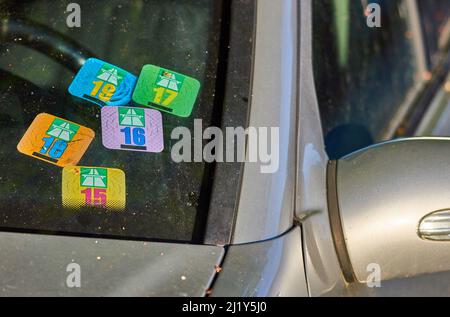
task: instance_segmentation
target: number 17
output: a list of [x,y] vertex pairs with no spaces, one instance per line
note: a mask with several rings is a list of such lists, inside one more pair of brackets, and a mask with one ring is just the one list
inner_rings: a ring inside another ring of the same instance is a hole
[[[162,104],[164,106],[169,106],[172,101],[177,97],[178,93],[174,91],[167,89],[166,89],[162,87],[157,87],[159,88],[154,88],[155,94],[156,92],[153,102],[158,104]],[[168,94],[167,98],[161,103],[161,101],[165,92]]]

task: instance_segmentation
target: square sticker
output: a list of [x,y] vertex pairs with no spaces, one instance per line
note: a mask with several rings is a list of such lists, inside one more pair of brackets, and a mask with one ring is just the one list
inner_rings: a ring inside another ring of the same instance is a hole
[[126,198],[125,174],[122,170],[113,168],[95,167],[70,166],[64,168],[62,174],[62,203],[64,208],[78,209],[84,207],[101,207],[113,210],[122,210],[125,208]]
[[100,106],[117,106],[129,104],[137,80],[136,76],[116,66],[94,58],[89,58],[76,75],[69,88],[69,93],[73,95],[94,103]]
[[167,69],[152,65],[145,65],[142,70],[137,82],[133,95],[133,101],[141,105],[152,107],[156,109],[182,117],[186,117],[190,116],[200,89],[200,85],[199,81],[191,77],[186,76]]
[[161,152],[163,149],[163,136],[162,117],[160,112],[152,109],[148,109],[132,107],[103,107],[101,110],[102,132],[102,141],[104,146],[109,149],[134,151],[149,152]]
[[22,153],[58,166],[63,167],[69,165],[76,165],[81,159],[95,135],[94,131],[88,128],[67,120],[46,113],[42,113],[36,116],[17,146],[18,151]]

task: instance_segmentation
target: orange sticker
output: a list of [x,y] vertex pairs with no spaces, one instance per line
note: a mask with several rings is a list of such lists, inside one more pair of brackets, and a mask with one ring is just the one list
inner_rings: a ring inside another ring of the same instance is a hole
[[95,135],[94,131],[90,129],[70,121],[45,113],[37,115],[17,146],[18,151],[22,153],[58,166],[62,167],[70,165],[75,165],[79,162]]

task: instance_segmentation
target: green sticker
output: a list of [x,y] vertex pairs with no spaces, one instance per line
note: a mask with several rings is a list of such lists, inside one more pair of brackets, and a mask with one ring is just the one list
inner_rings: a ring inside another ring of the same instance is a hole
[[90,187],[103,188],[107,188],[107,169],[105,168],[81,168],[80,172],[81,176],[80,179],[80,183],[81,187]]
[[142,70],[132,97],[134,102],[142,105],[147,106],[182,117],[188,117],[191,113],[195,103],[200,87],[199,81],[193,78],[153,65],[145,65]]
[[65,141],[70,142],[80,127],[79,125],[57,118],[54,119],[54,120],[47,131],[46,134]]

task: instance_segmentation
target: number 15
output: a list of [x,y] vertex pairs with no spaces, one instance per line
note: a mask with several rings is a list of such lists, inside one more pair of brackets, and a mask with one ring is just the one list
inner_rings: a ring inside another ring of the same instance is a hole
[[94,188],[93,193],[94,199],[92,202],[92,188],[87,188],[81,191],[81,193],[85,195],[85,205],[90,206],[106,206],[106,189],[102,189]]

